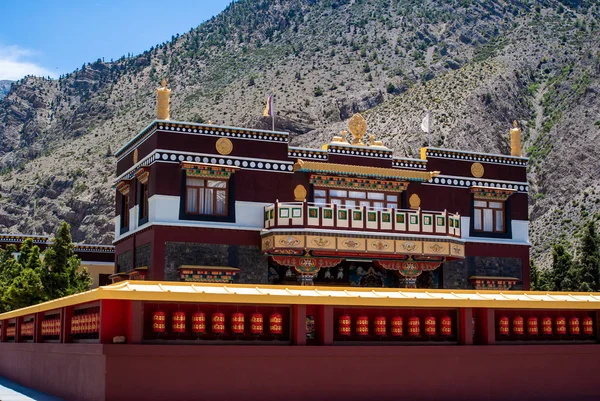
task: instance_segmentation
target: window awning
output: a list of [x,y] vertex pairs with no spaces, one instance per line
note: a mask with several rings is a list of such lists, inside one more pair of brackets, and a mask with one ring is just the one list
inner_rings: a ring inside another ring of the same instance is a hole
[[471,191],[474,195],[474,198],[478,200],[494,200],[505,201],[517,190],[504,188],[486,187],[475,186],[471,187]]
[[346,175],[360,177],[377,178],[397,180],[419,181],[420,182],[427,181],[440,174],[440,171],[418,171],[399,169],[352,165],[308,161],[298,160],[294,166],[294,171]]
[[187,162],[182,162],[181,166],[185,171],[187,176],[195,177],[218,178],[222,178],[229,179],[234,172],[239,169],[239,167],[231,166],[224,166],[216,164],[203,163]]

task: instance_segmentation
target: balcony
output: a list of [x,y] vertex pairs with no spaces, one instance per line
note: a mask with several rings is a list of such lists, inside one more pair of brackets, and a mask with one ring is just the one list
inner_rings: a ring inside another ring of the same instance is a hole
[[460,214],[450,214],[446,212],[403,209],[379,209],[360,206],[349,208],[334,204],[316,204],[308,202],[279,202],[265,207],[265,229],[318,229],[348,231],[373,232],[385,234],[394,234],[446,236],[456,238],[461,237]]

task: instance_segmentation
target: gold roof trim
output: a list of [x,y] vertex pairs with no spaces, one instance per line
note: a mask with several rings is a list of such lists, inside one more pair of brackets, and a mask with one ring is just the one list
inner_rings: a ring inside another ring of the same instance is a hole
[[294,165],[294,171],[301,171],[325,173],[336,173],[346,175],[354,175],[366,177],[379,177],[399,179],[412,179],[416,180],[427,181],[440,174],[440,171],[419,171],[391,168],[387,168],[364,166],[340,164],[321,162],[299,160]]
[[408,307],[441,308],[476,307],[500,309],[551,309],[574,310],[600,310],[600,293],[534,292],[482,290],[399,289],[340,287],[264,285],[248,284],[224,284],[173,282],[139,281],[125,281],[13,311],[0,314],[0,321],[74,305],[108,299],[121,300],[133,300],[153,302],[190,302],[273,305],[318,305],[376,307]]
[[206,270],[210,270],[231,271],[240,271],[240,269],[238,268],[226,266],[215,266],[193,265],[182,265],[178,268],[181,269],[185,269]]

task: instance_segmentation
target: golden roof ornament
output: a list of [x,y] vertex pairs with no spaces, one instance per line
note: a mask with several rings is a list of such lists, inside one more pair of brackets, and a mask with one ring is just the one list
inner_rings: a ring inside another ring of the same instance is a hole
[[161,88],[157,88],[157,119],[162,120],[170,120],[170,94],[171,90],[167,88],[167,82],[164,77],[161,82]]
[[513,127],[510,131],[511,153],[512,156],[522,157],[521,138],[521,130],[518,126],[517,120],[514,120]]
[[365,119],[359,113],[355,113],[351,118],[349,122],[349,130],[353,136],[352,144],[354,145],[365,146],[365,143],[363,141],[363,137],[365,136],[367,129],[367,125]]

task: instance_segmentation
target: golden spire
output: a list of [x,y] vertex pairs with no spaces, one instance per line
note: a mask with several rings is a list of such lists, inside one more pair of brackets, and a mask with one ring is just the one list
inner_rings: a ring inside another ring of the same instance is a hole
[[511,155],[514,156],[522,157],[521,140],[521,130],[518,126],[518,122],[514,119],[513,126],[514,126],[510,131],[511,151]]
[[161,82],[161,88],[157,88],[158,101],[157,102],[157,119],[162,120],[170,120],[170,94],[171,90],[167,88],[167,84],[166,79],[163,78]]

